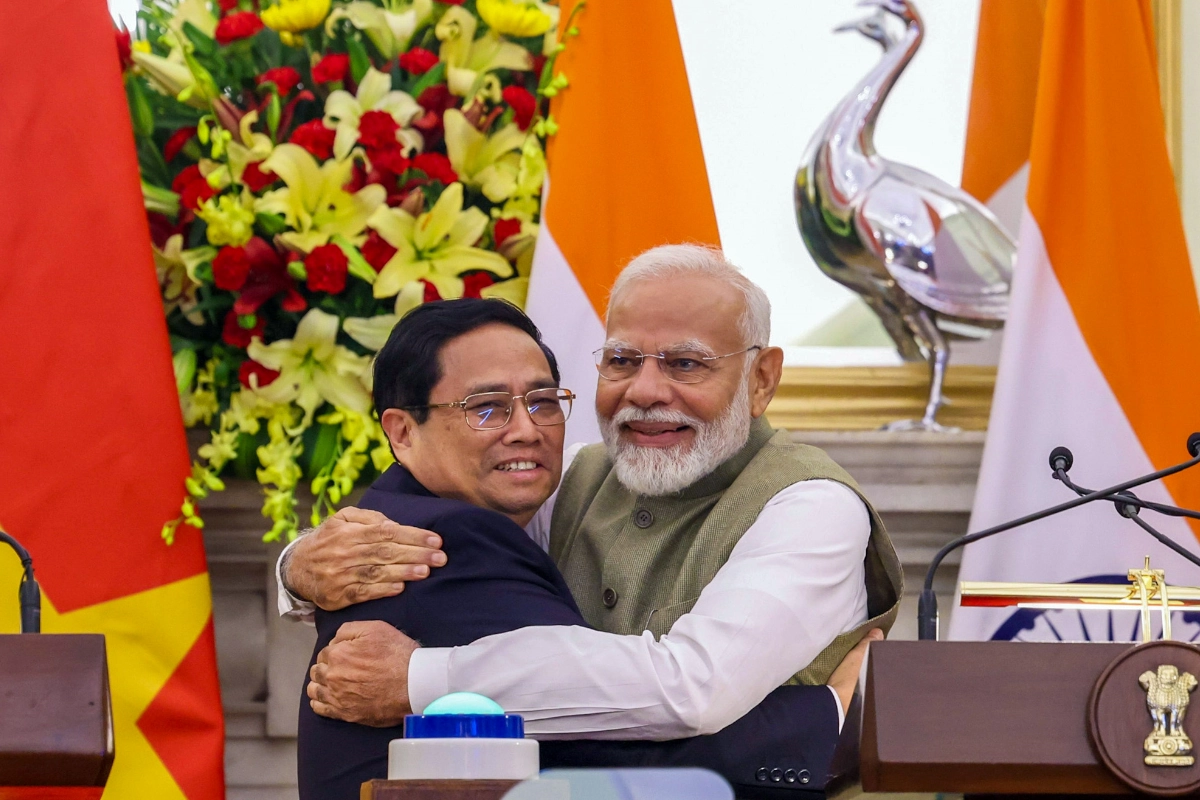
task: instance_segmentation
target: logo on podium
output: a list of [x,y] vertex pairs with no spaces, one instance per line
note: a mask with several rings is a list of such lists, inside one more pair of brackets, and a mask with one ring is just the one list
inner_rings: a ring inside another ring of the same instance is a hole
[[1192,766],[1196,760],[1191,754],[1194,745],[1183,729],[1183,723],[1192,690],[1197,686],[1197,679],[1189,672],[1181,673],[1177,666],[1162,663],[1156,670],[1147,670],[1139,676],[1139,683],[1147,694],[1146,703],[1153,722],[1153,729],[1144,742],[1144,763],[1151,766],[1166,766],[1181,767]]

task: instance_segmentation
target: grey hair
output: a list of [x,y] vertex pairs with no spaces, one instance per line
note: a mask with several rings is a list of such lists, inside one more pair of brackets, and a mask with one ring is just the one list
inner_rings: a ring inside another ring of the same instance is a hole
[[728,284],[742,293],[746,306],[737,323],[747,347],[768,345],[770,337],[770,302],[764,290],[747,278],[737,266],[731,264],[719,248],[694,244],[658,245],[638,255],[627,264],[616,279],[610,293],[608,307],[609,315],[618,296],[634,282],[663,277],[681,275],[707,276]]

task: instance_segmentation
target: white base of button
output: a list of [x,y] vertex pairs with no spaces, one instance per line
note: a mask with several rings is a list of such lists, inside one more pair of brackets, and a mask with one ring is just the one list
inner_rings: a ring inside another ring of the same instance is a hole
[[533,739],[450,738],[443,739],[428,738],[424,739],[395,739],[389,743],[388,780],[437,779],[468,779],[523,780],[537,776],[540,769],[538,742]]

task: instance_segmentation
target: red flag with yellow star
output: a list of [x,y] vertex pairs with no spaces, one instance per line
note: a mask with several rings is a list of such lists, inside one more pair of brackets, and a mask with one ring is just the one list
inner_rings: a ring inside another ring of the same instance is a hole
[[[103,633],[106,637],[114,712],[116,757],[104,798],[223,799],[223,727],[215,660],[209,583],[200,532],[181,527],[172,546],[159,537],[164,522],[177,516],[189,464],[139,182],[133,137],[112,27],[104,0],[43,0],[37,3],[0,3],[0,371],[0,525],[29,548],[43,592],[43,631]],[[0,552],[0,632],[19,631],[16,592],[19,565],[12,553]]]

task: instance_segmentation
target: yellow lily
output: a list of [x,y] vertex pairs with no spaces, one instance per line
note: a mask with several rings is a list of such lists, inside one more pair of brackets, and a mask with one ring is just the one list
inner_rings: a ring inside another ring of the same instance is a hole
[[540,204],[539,200],[546,173],[546,162],[544,153],[536,136],[529,136],[523,144],[516,179],[516,187],[497,216],[520,219],[528,226],[538,212]]
[[360,83],[355,96],[344,90],[335,90],[326,100],[324,122],[326,127],[336,129],[333,151],[337,159],[345,159],[359,137],[359,120],[365,112],[374,110],[388,112],[401,128],[397,135],[406,155],[415,149],[419,150],[424,144],[420,132],[405,127],[424,112],[411,96],[404,92],[392,89],[391,77],[370,67]]
[[385,0],[384,8],[366,0],[355,0],[335,9],[326,22],[326,33],[332,37],[335,33],[335,24],[342,19],[347,19],[356,28],[364,32],[380,52],[389,60],[407,50],[414,34],[429,18],[433,10],[432,0],[414,0],[410,3],[403,0]]
[[395,295],[407,285],[419,279],[426,279],[435,286],[442,297],[448,299],[460,297],[463,291],[462,273],[473,270],[486,270],[507,278],[513,272],[507,261],[499,254],[473,246],[487,227],[488,219],[482,211],[474,207],[463,210],[463,185],[456,182],[445,189],[432,209],[416,217],[401,209],[381,206],[372,217],[368,224],[397,251],[380,272],[373,286],[374,296],[378,298]]
[[424,302],[424,286],[419,280],[414,280],[404,285],[396,297],[393,314],[381,315],[370,317],[355,317],[344,319],[343,329],[357,342],[373,352],[379,351],[386,342],[393,328],[406,313]]
[[255,202],[253,196],[247,191],[243,191],[241,195],[226,194],[206,200],[195,213],[207,223],[206,236],[210,244],[217,246],[227,245],[234,246],[244,245],[252,238],[255,219]]
[[369,367],[370,357],[356,355],[347,348],[336,343],[339,322],[337,317],[315,308],[309,310],[299,323],[294,338],[265,344],[256,336],[247,349],[251,358],[269,368],[280,372],[279,378],[266,386],[252,390],[263,400],[276,405],[294,402],[306,412],[300,428],[308,427],[314,412],[325,402],[362,413],[369,412],[371,399],[358,377]]
[[279,0],[276,4],[262,10],[260,17],[266,27],[278,32],[283,43],[296,48],[302,44],[302,38],[296,34],[318,27],[330,12],[331,0]]
[[525,71],[532,69],[532,60],[525,48],[501,38],[496,31],[490,30],[478,39],[474,39],[478,23],[475,16],[460,6],[452,6],[445,12],[435,28],[435,34],[441,42],[439,57],[447,66],[447,82],[451,93],[472,99],[482,86],[484,77],[492,71],[500,68]]
[[511,196],[517,187],[517,179],[521,158],[516,151],[521,148],[528,135],[511,123],[489,137],[476,129],[459,109],[448,109],[444,114],[445,139],[448,157],[457,174],[470,186],[479,188],[493,202],[500,202]]
[[556,22],[547,9],[546,4],[532,0],[478,0],[476,8],[479,15],[490,28],[500,34],[524,38],[545,34]]
[[279,241],[304,253],[328,242],[331,236],[339,234],[355,244],[361,243],[360,234],[371,216],[386,200],[386,190],[381,186],[371,183],[352,195],[341,188],[349,181],[353,168],[353,160],[330,160],[319,166],[307,151],[295,144],[285,143],[275,147],[271,155],[259,168],[277,174],[285,183],[287,187],[268,192],[255,202],[254,211],[281,214],[294,230],[279,234]]
[[247,166],[251,163],[264,161],[270,155],[274,146],[268,135],[254,132],[250,129],[258,120],[258,110],[252,110],[242,117],[239,127],[239,140],[232,140],[226,145],[227,163],[221,164],[202,158],[199,165],[202,174],[213,188],[218,189],[226,187],[233,181],[241,182],[242,176]]
[[194,309],[199,302],[196,292],[201,285],[194,272],[200,264],[211,260],[216,254],[215,248],[205,247],[188,250],[183,249],[183,236],[176,233],[167,239],[162,249],[152,245],[152,250],[165,314],[178,307],[188,320],[197,325],[204,324],[204,314]]

